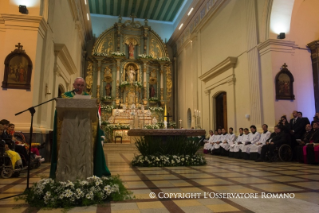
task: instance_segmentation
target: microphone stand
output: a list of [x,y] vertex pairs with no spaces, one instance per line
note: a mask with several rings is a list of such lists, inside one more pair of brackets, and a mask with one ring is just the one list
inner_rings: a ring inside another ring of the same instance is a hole
[[[19,115],[27,111],[29,111],[31,114],[31,120],[30,131],[29,148],[28,162],[27,175],[27,186],[25,191],[29,190],[31,188],[29,188],[30,170],[30,163],[31,147],[33,131],[33,121],[34,113],[36,112],[34,108],[38,107],[46,103],[50,102],[54,100],[56,100],[56,98],[53,98],[49,100],[39,104],[35,106],[33,106],[27,109],[22,111],[15,114],[15,116]],[[21,194],[17,194],[19,195],[15,195],[6,197],[0,199],[1,200],[13,197],[23,195]]]

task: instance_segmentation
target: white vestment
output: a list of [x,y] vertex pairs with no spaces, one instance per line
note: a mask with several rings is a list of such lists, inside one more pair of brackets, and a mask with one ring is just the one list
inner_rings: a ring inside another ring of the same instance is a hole
[[206,150],[210,150],[212,148],[212,144],[211,143],[213,140],[214,135],[210,135],[210,138],[208,140],[204,140],[205,143],[204,148]]
[[221,137],[221,135],[214,135],[214,137],[212,143],[214,143],[212,147],[211,146],[211,150],[215,149],[215,146],[216,142],[219,142]]
[[214,149],[219,149],[222,143],[223,142],[227,140],[227,134],[221,134],[219,138],[219,141],[216,142],[221,142],[219,144],[215,143],[214,145]]
[[250,144],[244,145],[241,150],[243,151],[241,152],[245,152],[249,154],[250,152],[250,148],[253,144],[257,143],[260,139],[260,133],[258,132],[254,132],[256,133],[249,133],[248,135],[248,139],[243,142],[243,144],[247,143],[248,142],[252,143]]
[[[254,153],[259,152],[257,153],[261,154],[261,150],[263,145],[265,145],[266,142],[269,137],[270,137],[271,133],[272,132],[268,131],[266,132],[261,134],[260,139],[260,140],[256,143],[252,145],[251,145],[250,149],[250,153]],[[261,144],[256,145],[258,144],[257,143],[261,143]]]
[[238,136],[234,144],[232,145],[230,145],[230,152],[239,152],[240,148],[241,148],[241,144],[238,143],[243,141],[242,140],[244,135],[243,133],[242,135],[238,135]]
[[227,134],[226,138],[226,142],[228,143],[222,143],[221,145],[224,149],[228,151],[230,149],[231,145],[233,145],[235,142],[235,138],[236,138],[234,134],[233,133],[231,134]]

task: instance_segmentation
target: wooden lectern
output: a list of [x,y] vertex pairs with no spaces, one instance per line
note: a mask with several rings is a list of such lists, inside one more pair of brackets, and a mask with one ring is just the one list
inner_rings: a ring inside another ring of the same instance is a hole
[[56,180],[61,181],[68,181],[66,180],[74,181],[77,179],[85,179],[88,177],[93,176],[94,172],[93,153],[94,155],[94,125],[97,121],[97,110],[96,99],[66,99],[58,98],[56,107],[58,118],[60,125],[58,125],[57,134],[57,141],[58,157],[56,175]]

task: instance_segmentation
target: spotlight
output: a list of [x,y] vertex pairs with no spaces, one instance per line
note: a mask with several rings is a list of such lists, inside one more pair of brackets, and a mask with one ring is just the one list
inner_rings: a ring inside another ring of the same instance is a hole
[[285,33],[280,33],[277,37],[277,39],[285,39]]
[[28,14],[28,11],[26,6],[24,5],[19,5],[19,12],[23,14]]

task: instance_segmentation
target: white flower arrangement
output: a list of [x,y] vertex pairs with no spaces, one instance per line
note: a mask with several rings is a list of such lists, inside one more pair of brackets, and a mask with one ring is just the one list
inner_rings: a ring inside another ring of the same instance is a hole
[[109,124],[111,125],[107,125],[105,128],[106,131],[110,131],[118,129],[120,130],[121,129],[130,129],[130,125],[128,124],[129,125],[121,124]]
[[93,55],[96,56],[107,56],[107,53],[101,52],[94,52]]
[[153,102],[158,101],[158,98],[156,97],[152,97],[147,100],[151,101],[155,101]]
[[86,180],[77,180],[73,182],[69,181],[65,182],[60,182],[49,178],[47,179],[43,179],[33,185],[30,190],[25,192],[25,193],[20,199],[26,200],[30,205],[30,206],[55,208],[64,207],[68,208],[74,206],[84,206],[101,203],[101,202],[106,200],[114,194],[118,195],[124,192],[123,196],[131,194],[127,191],[120,190],[119,183],[123,186],[118,176],[114,177],[104,177],[100,178],[96,176],[92,176],[87,178]]
[[160,129],[159,125],[155,124],[155,125],[150,124],[148,125],[143,126],[147,129]]
[[[141,82],[136,81],[132,83],[135,87],[141,87],[142,89],[143,86]],[[126,81],[122,81],[120,85],[120,87],[124,87],[125,86],[130,85],[132,84]]]
[[110,96],[104,96],[103,98],[102,96],[100,100],[103,101],[112,101],[112,97]]
[[170,61],[170,58],[166,57],[160,57],[156,59],[159,61]]
[[105,110],[107,112],[112,112],[112,111],[114,108],[114,106],[112,105],[101,105],[101,110]]
[[151,111],[162,112],[164,111],[163,107],[149,107],[150,112]]
[[201,154],[196,154],[192,156],[186,155],[161,155],[157,156],[151,155],[146,156],[140,155],[134,157],[132,161],[132,165],[135,166],[155,167],[172,166],[194,166],[205,165],[206,161],[203,155]]
[[111,55],[116,56],[125,56],[125,54],[126,53],[117,51],[115,52],[111,52]]
[[153,56],[152,55],[140,54],[139,53],[138,58],[149,59],[153,59]]

